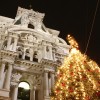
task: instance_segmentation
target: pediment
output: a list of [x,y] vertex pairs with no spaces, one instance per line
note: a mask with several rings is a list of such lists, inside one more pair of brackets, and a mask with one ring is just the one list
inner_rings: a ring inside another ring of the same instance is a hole
[[42,30],[44,31],[46,29],[43,30],[43,25],[42,27],[43,21],[43,19],[45,15],[46,14],[42,13],[36,12],[31,9],[31,10],[26,9],[19,7],[18,8],[17,14],[14,21],[15,26],[16,25],[21,25],[26,27],[35,29],[40,30],[41,29]]

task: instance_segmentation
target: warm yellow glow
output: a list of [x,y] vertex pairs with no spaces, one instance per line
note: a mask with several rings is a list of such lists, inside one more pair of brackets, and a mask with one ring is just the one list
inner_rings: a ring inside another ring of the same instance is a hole
[[[99,91],[100,91],[100,69],[98,65],[97,66],[96,62],[90,59],[85,55],[80,52],[78,48],[78,44],[75,40],[74,38],[69,35],[68,36],[68,40],[72,47],[72,48],[68,57],[65,57],[64,62],[62,66],[58,68],[57,74],[57,78],[56,83],[54,89],[54,93],[52,97],[51,96],[51,100],[99,100],[97,93]],[[100,97],[100,92],[99,94]]]
[[21,82],[18,87],[20,87],[26,89],[30,89],[29,84],[25,82]]
[[71,51],[72,55],[73,54],[77,53],[76,47],[75,49],[74,47]]
[[68,35],[67,38],[68,41],[72,47],[73,49],[73,47],[78,48],[79,47],[78,44],[72,36]]

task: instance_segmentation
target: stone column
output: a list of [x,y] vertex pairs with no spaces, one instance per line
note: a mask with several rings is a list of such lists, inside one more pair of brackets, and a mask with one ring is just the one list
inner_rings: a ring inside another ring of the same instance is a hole
[[29,51],[30,55],[30,61],[33,61],[33,55],[34,53],[33,48],[30,48],[30,53]]
[[44,96],[48,97],[49,96],[49,92],[48,81],[48,71],[45,71],[44,74]]
[[0,71],[0,80],[2,80],[3,75],[5,68],[5,63],[3,61],[2,64]]
[[35,95],[36,87],[34,85],[33,92],[33,100],[35,100]]
[[10,35],[8,38],[7,46],[7,50],[9,50],[12,38]]
[[54,72],[51,72],[51,89],[53,89],[55,81],[55,77]]
[[49,93],[51,93],[51,76],[49,79]]
[[41,82],[40,89],[38,91],[38,100],[44,100],[44,88],[43,83],[44,85],[43,81],[44,83],[44,77],[41,78]]
[[55,62],[55,53],[53,53],[53,59]]
[[47,58],[46,53],[46,41],[43,41],[43,53],[42,57],[45,58]]
[[14,86],[13,87],[13,91],[12,96],[12,100],[17,100],[18,90],[18,85]]
[[9,64],[6,76],[4,77],[6,77],[5,81],[4,88],[5,89],[9,90],[10,88],[10,82],[12,70],[12,64]]
[[13,51],[16,51],[16,49],[18,38],[17,37],[15,38],[14,39]]
[[40,62],[42,58],[42,55],[41,50],[38,50],[38,62]]
[[1,66],[0,73],[0,86],[1,90],[3,87],[5,74],[4,72],[5,68],[5,63],[3,61]]
[[22,55],[22,59],[26,59],[25,58],[26,52],[25,54],[26,50],[25,47]]

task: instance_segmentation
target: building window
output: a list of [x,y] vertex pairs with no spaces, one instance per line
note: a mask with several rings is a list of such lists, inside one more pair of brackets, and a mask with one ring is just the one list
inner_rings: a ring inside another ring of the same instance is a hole
[[34,62],[38,62],[38,56],[37,51],[35,51],[33,56],[33,60]]
[[34,26],[32,24],[28,24],[28,28],[34,29]]
[[29,48],[28,50],[27,48],[25,53],[26,55],[25,56],[25,60],[30,60]]

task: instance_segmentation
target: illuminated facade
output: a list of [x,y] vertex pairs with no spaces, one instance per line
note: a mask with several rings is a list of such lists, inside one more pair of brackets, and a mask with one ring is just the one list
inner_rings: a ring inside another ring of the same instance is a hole
[[45,14],[26,9],[19,7],[18,8],[18,10],[15,19],[8,18],[6,17],[0,16],[0,100],[17,100],[18,90],[18,86],[21,81],[25,81],[29,83],[30,87],[30,100],[35,100],[35,91],[38,91],[38,100],[50,100],[50,94],[54,84],[56,72],[56,69],[63,61],[64,56],[68,55],[70,46],[66,44],[66,42],[62,39],[58,37],[59,33],[59,31],[48,28],[43,24],[43,19]]

